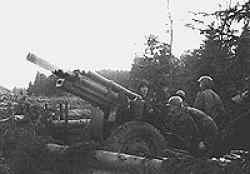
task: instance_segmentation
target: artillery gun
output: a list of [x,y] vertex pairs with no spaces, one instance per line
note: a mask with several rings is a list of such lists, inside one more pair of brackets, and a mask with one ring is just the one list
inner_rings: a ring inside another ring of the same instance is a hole
[[[65,91],[75,95],[97,107],[103,112],[96,110],[92,113],[91,120],[67,120],[54,120],[52,125],[54,134],[56,132],[61,132],[60,137],[70,137],[69,132],[85,133],[86,136],[104,145],[105,149],[110,151],[121,152],[129,154],[142,155],[148,154],[158,155],[163,150],[166,145],[165,139],[160,128],[160,113],[149,116],[144,110],[145,102],[140,95],[108,79],[107,79],[95,72],[88,71],[88,72],[76,70],[69,72],[65,72],[61,69],[36,56],[36,55],[29,53],[27,56],[27,60],[43,68],[52,72],[57,77],[56,86],[57,87]],[[65,135],[65,128],[67,133]]]
[[[92,119],[70,120],[66,117],[62,120],[53,120],[50,125],[53,131],[61,132],[63,137],[69,137],[71,133],[75,131],[86,133],[89,137],[103,144],[105,148],[100,149],[96,147],[96,143],[91,144],[91,141],[83,141],[83,143],[71,144],[55,144],[55,142],[49,143],[43,140],[42,142],[37,144],[37,139],[36,135],[32,133],[27,135],[23,128],[23,121],[20,128],[26,134],[19,139],[22,151],[20,160],[21,164],[27,164],[27,154],[29,158],[28,162],[35,160],[34,165],[27,165],[29,170],[37,168],[44,171],[38,173],[70,173],[165,173],[185,173],[189,170],[189,173],[224,173],[233,170],[233,173],[244,173],[240,171],[250,168],[247,163],[249,158],[248,154],[243,151],[235,151],[231,154],[219,159],[196,159],[180,150],[180,153],[172,156],[168,152],[169,148],[154,159],[153,156],[142,157],[145,153],[158,154],[167,146],[161,131],[160,127],[149,119],[141,111],[144,102],[138,94],[128,90],[124,90],[115,84],[116,88],[108,83],[106,85],[87,75],[88,73],[77,71],[66,73],[58,69],[32,54],[27,55],[28,60],[45,68],[51,71],[58,77],[56,86],[77,95],[103,110],[103,113],[96,110],[92,115]],[[108,93],[96,92],[96,83],[105,89],[111,90]],[[16,158],[16,152],[18,146],[12,146],[11,151],[14,156],[9,159]],[[33,146],[23,146],[23,141],[31,140],[30,145],[35,145],[35,149]],[[46,148],[39,151],[39,155],[35,155],[32,151],[41,148]],[[45,163],[45,168],[37,167]],[[92,85],[82,82],[89,82],[91,79]],[[20,134],[17,128],[14,133]],[[106,127],[107,134],[103,134]],[[57,166],[54,166],[55,163],[61,163]],[[106,102],[99,103],[102,99]],[[169,146],[169,137],[165,137],[168,141]],[[46,166],[46,164],[52,164],[52,166]],[[16,123],[13,127],[18,128]],[[45,161],[40,159],[46,157]],[[104,97],[109,93],[109,97]],[[28,128],[27,132],[32,132]],[[17,165],[21,167],[26,165]],[[122,106],[126,106],[124,110]],[[7,120],[2,120],[3,123]],[[93,131],[95,132],[88,131],[88,129]],[[22,119],[13,117],[15,119]],[[110,95],[112,100],[109,99]],[[46,153],[41,155],[40,153]]]
[[[167,114],[165,108],[157,108],[151,105],[156,112],[150,113],[145,111],[146,102],[142,98],[140,95],[106,78],[95,72],[88,71],[88,72],[76,70],[69,72],[65,72],[61,69],[36,56],[36,55],[29,53],[27,56],[27,60],[43,68],[52,72],[57,78],[56,87],[75,95],[81,98],[102,110],[94,110],[91,116],[91,119],[71,120],[66,119],[62,120],[54,120],[52,126],[51,125],[52,131],[51,132],[61,139],[70,139],[72,134],[78,136],[83,134],[87,137],[96,141],[104,145],[105,149],[110,151],[121,152],[134,155],[139,155],[152,154],[156,155],[161,153],[162,149],[173,147],[179,149],[186,149],[187,148],[184,142],[175,134],[167,132],[163,124],[163,116]],[[222,130],[220,135],[222,138],[215,151],[225,151],[231,148],[241,148],[243,143],[247,150],[250,146],[249,141],[238,137],[238,135],[249,130],[247,124],[242,124],[241,129],[238,128],[240,123],[239,118],[235,121],[233,120],[226,128]],[[249,115],[249,111],[247,113],[240,117],[243,123],[249,123],[249,117],[243,117]],[[235,135],[228,134],[232,129],[234,133],[234,129],[239,130]],[[232,147],[231,143],[237,139],[238,143]]]

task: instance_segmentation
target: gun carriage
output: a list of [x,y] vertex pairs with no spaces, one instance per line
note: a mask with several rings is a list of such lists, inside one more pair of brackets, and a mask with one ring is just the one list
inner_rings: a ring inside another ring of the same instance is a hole
[[36,56],[36,55],[29,53],[27,56],[27,60],[43,68],[52,72],[57,78],[56,87],[77,96],[86,101],[99,108],[92,113],[91,119],[71,120],[66,119],[62,120],[53,120],[50,126],[54,135],[65,140],[66,136],[70,144],[69,140],[72,132],[77,132],[84,135],[89,138],[99,142],[104,145],[105,149],[118,152],[140,155],[151,154],[158,155],[166,145],[165,139],[160,128],[160,112],[148,114],[144,111],[145,106],[145,102],[140,95],[106,78],[95,72],[88,71],[88,72],[76,70],[69,72],[65,72],[61,69]]

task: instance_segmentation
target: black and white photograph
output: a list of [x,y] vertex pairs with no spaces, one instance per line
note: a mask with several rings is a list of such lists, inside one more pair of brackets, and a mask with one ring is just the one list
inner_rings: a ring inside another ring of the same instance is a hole
[[250,0],[74,0],[0,0],[0,174],[250,174]]

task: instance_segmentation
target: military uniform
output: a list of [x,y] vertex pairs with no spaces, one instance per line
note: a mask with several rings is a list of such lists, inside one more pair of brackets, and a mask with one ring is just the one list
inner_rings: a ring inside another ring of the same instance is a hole
[[198,136],[199,138],[199,130],[195,122],[191,116],[190,115],[190,114],[185,112],[184,108],[181,108],[181,109],[178,113],[174,112],[169,112],[165,119],[164,118],[165,126],[169,132],[173,133],[179,137],[183,140],[183,142],[188,149],[192,148],[197,141],[196,140]]
[[225,111],[222,100],[221,99],[212,89],[206,89],[198,93],[194,103],[194,108],[196,108],[203,111],[207,114],[212,117],[217,124],[220,125],[225,121]]
[[213,149],[218,139],[218,128],[215,122],[210,116],[203,112],[195,108],[190,107],[186,107],[186,112],[190,114],[195,122],[200,132],[199,136],[200,140],[204,142],[206,146],[209,150]]

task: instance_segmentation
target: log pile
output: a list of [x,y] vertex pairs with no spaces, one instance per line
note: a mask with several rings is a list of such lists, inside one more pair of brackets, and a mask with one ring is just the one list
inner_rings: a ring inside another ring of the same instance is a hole
[[170,153],[169,149],[164,150],[161,157],[150,156],[142,157],[106,151],[102,146],[92,141],[82,141],[81,143],[70,145],[71,146],[64,145],[50,137],[46,136],[41,136],[38,130],[44,125],[35,123],[32,115],[36,115],[39,113],[35,113],[40,109],[35,108],[33,113],[31,108],[28,118],[15,117],[11,116],[0,121],[0,173],[7,174],[66,174],[95,173],[137,173],[141,174],[148,173],[161,174],[165,173],[170,174],[184,174],[188,173],[197,174],[236,174],[240,173],[245,174],[250,173],[250,162],[249,155],[246,151],[234,150],[223,156],[211,159],[203,158],[195,158],[181,151]]
[[8,174],[12,173],[15,174],[29,173],[36,174],[66,174],[71,173],[75,174],[86,173],[140,173],[149,173],[160,174],[164,173],[171,174],[179,173],[184,174],[188,173],[199,174],[207,173],[212,174],[228,174],[241,173],[245,174],[250,172],[249,156],[247,152],[243,151],[231,151],[230,153],[219,158],[210,159],[194,158],[191,156],[182,155],[168,157],[170,156],[154,157],[141,157],[102,150],[102,147],[93,142],[82,142],[82,143],[69,146],[61,145],[49,137],[41,137],[36,133],[37,128],[30,122],[20,122],[14,119],[10,119],[1,128],[6,131],[1,130],[1,151],[4,158],[3,162],[0,162],[0,169],[1,173]]

